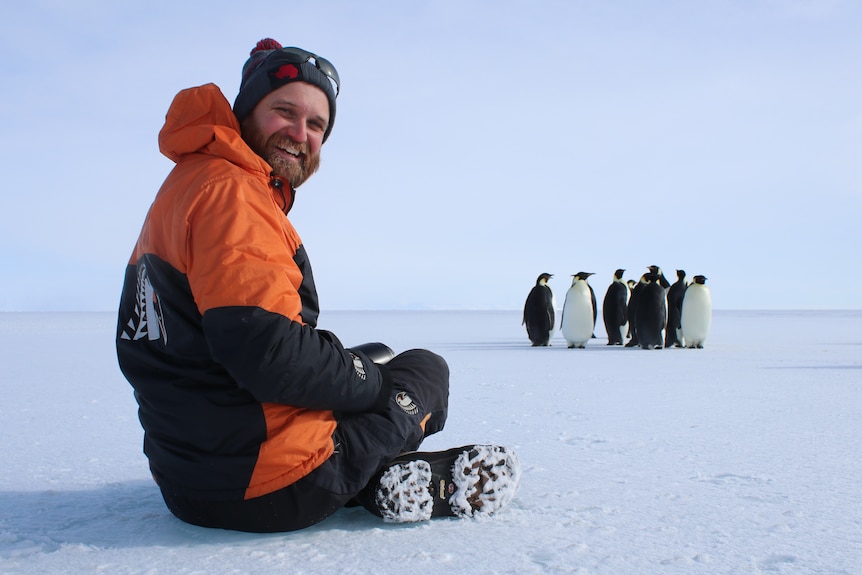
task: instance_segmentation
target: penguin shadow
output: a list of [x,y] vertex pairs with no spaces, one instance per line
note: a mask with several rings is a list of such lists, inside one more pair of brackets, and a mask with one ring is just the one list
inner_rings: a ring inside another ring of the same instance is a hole
[[641,347],[627,348],[622,345],[606,345],[607,338],[597,333],[596,337],[592,339],[581,348],[569,346],[564,338],[555,338],[547,345],[532,345],[528,339],[522,338],[469,342],[447,343],[440,347],[455,350],[497,351],[502,350],[524,350],[541,353],[543,349],[547,353],[563,351],[570,353],[617,353],[634,349],[641,351]]
[[632,353],[638,351],[654,351],[652,350],[644,350],[638,346],[630,347],[623,345],[606,345],[606,340],[602,340],[600,336],[597,336],[597,339],[593,339],[582,348],[574,347],[569,347],[566,341],[553,342],[552,348],[575,354],[578,353]]

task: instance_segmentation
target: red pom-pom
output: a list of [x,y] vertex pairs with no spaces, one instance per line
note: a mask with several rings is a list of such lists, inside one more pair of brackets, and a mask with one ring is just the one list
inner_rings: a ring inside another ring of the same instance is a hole
[[283,48],[281,44],[275,40],[270,38],[266,38],[259,41],[250,53],[250,56],[261,50],[271,50]]

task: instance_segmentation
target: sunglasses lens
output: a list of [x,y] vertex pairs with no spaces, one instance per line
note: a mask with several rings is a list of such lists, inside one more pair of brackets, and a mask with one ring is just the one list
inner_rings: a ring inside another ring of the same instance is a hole
[[315,56],[316,67],[334,82],[337,95],[339,91],[340,80],[337,72],[333,65],[326,59]]

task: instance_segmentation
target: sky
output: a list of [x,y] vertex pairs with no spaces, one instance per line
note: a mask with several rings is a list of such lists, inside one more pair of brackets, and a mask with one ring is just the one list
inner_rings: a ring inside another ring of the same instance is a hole
[[862,204],[862,4],[851,0],[588,1],[584,0],[328,1],[240,7],[234,2],[64,2],[5,2],[0,9],[0,122],[0,165],[5,181],[0,196],[0,311],[115,311],[125,267],[149,204],[173,164],[158,152],[157,136],[173,96],[183,88],[214,82],[232,102],[247,53],[263,36],[306,48],[334,62],[343,80],[333,134],[324,147],[321,171],[302,187],[290,216],[309,252],[323,309],[520,309],[538,274],[548,272],[560,306],[573,274],[586,270],[600,298],[618,267],[635,280],[651,265],[708,277],[716,309],[861,309],[856,287],[862,283],[857,232]]

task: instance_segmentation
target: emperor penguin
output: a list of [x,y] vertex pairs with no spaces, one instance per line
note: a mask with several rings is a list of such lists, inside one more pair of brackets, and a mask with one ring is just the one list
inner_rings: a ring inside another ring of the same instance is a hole
[[588,277],[594,273],[580,272],[572,276],[573,281],[566,295],[561,318],[561,333],[566,340],[569,348],[584,348],[593,335],[597,318],[594,292],[588,282]]
[[602,307],[604,324],[608,338],[608,345],[623,345],[628,332],[628,315],[627,310],[629,295],[629,288],[623,277],[625,269],[617,269],[614,274],[613,279],[605,294]]
[[629,320],[627,337],[632,337],[633,327],[632,328],[631,305],[631,299],[633,295],[634,290],[637,286],[638,282],[633,279],[626,280],[626,284],[628,288],[628,296],[627,315]]
[[[596,339],[595,330],[594,332],[597,319],[597,301],[594,290],[591,285],[587,282],[590,294],[591,303],[592,309],[592,315],[593,331],[590,338]],[[589,276],[595,274],[591,273],[579,272],[580,274],[584,274],[584,281],[586,281]]]
[[642,279],[642,286],[635,313],[637,318],[635,324],[636,334],[638,345],[645,349],[662,349],[664,340],[664,331],[667,319],[666,293],[658,273],[650,271]]
[[644,289],[647,284],[647,274],[644,274],[634,286],[630,288],[630,295],[627,308],[627,312],[629,323],[629,329],[630,339],[625,347],[638,347],[637,323],[638,317],[638,307]]
[[657,276],[657,280],[663,289],[668,289],[671,285],[664,275],[664,274],[660,267],[655,265],[648,266],[649,271]]
[[525,303],[522,325],[526,326],[528,336],[533,346],[549,346],[555,325],[555,312],[556,302],[552,291],[547,282],[554,276],[548,273],[542,273],[538,277],[534,286],[529,293]]
[[703,348],[710,330],[712,310],[711,292],[705,284],[707,278],[702,275],[697,275],[692,278],[692,283],[685,289],[681,310],[681,330],[684,346],[690,348]]
[[677,275],[677,279],[670,287],[667,293],[667,301],[668,317],[665,338],[665,348],[676,347],[682,347],[682,341],[680,333],[680,317],[682,301],[685,290],[687,286],[685,279],[686,272],[683,270],[676,270]]

